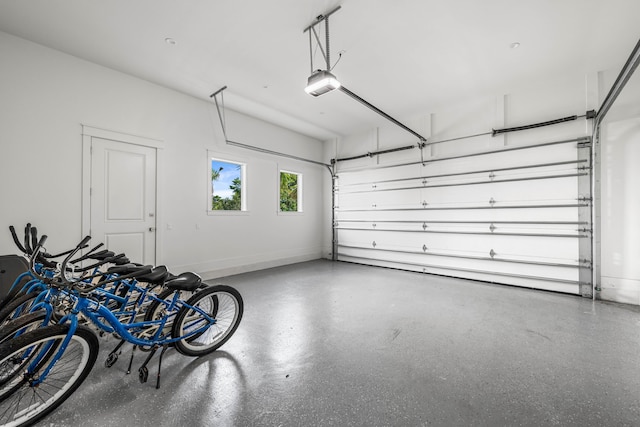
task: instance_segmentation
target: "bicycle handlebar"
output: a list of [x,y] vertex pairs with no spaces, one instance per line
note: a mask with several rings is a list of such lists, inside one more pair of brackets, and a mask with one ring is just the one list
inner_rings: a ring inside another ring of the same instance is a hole
[[24,246],[26,249],[28,254],[32,254],[33,253],[33,249],[30,244],[29,238],[31,231],[31,223],[27,223],[25,227],[24,234]]
[[25,254],[27,253],[26,249],[20,242],[16,233],[15,229],[13,225],[10,225],[9,228],[14,242],[20,251]]
[[[75,248],[67,252],[67,255],[59,267],[60,273],[56,278],[58,284],[85,293],[90,292],[106,284],[121,280],[132,278],[142,275],[149,274],[152,270],[152,266],[144,266],[136,271],[105,280],[99,281],[97,283],[90,285],[85,280],[101,276],[105,273],[102,272],[97,274],[82,277],[76,280],[69,280],[66,276],[67,271],[83,273],[101,265],[112,263],[117,260],[125,257],[124,253],[112,256],[86,267],[76,269],[67,267],[75,254],[82,249],[86,247],[92,236],[86,236]],[[43,235],[38,242],[36,242],[30,256],[30,270],[37,278],[48,283],[52,283],[51,278],[46,278],[35,271],[35,264],[36,260],[51,265],[51,261],[39,259],[42,258],[41,250],[48,237],[47,235]],[[90,253],[73,261],[74,262],[90,258]],[[94,252],[103,245],[101,243],[93,248],[90,252]]]
[[36,271],[35,267],[35,263],[39,253],[47,239],[47,235],[43,235],[40,239],[32,253],[30,257],[29,268],[32,274],[37,278],[43,281],[47,279],[41,275]]
[[[99,248],[103,246],[103,243],[100,243],[94,247],[86,254],[76,259],[71,261],[72,263],[76,263],[90,258]],[[83,249],[87,247],[89,245],[84,245]]]
[[113,263],[119,259],[125,257],[125,256],[126,255],[123,253],[109,257],[106,258],[95,263],[82,268],[77,269],[74,271],[78,271],[82,272],[91,270],[105,264]]
[[30,232],[31,230],[31,244],[32,248],[34,248],[36,247],[38,242],[37,229],[35,226],[32,226]]
[[60,278],[63,284],[71,287],[73,284],[67,280],[65,273],[67,270],[67,265],[70,261],[73,256],[91,239],[91,236],[86,236],[63,260],[60,268],[61,272]]

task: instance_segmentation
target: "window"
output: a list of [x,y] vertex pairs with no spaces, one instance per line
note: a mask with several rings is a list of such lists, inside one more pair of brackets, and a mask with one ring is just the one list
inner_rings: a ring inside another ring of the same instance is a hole
[[279,203],[279,211],[284,212],[302,212],[302,175],[294,172],[280,171],[280,180]]
[[245,164],[214,158],[210,158],[210,193],[208,211],[246,211],[245,178]]

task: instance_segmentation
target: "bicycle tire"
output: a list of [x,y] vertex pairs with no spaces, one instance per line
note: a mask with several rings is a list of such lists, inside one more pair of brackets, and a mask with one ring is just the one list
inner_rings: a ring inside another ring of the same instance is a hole
[[20,316],[17,318],[7,322],[0,327],[0,344],[32,330],[45,326],[46,313],[43,309],[38,311]]
[[172,290],[168,289],[163,289],[157,296],[158,300],[153,300],[148,306],[145,313],[144,320],[147,321],[156,320],[165,314],[163,312],[166,306],[159,300],[164,300],[166,301],[171,299],[174,293],[179,291]]
[[4,324],[6,321],[11,320],[18,317],[22,314],[27,314],[34,300],[40,295],[40,291],[36,291],[25,294],[13,299],[12,301],[6,304],[4,308],[0,312],[0,325]]
[[[31,331],[14,339],[0,344],[0,380],[4,381],[0,397],[0,425],[23,426],[32,424],[43,418],[54,410],[68,398],[84,381],[95,363],[98,353],[98,338],[91,330],[83,326],[78,326],[65,351],[53,366],[48,375],[38,385],[32,385],[31,381],[47,366],[69,331],[69,325],[52,325]],[[32,364],[29,360],[37,356],[43,355],[30,374],[26,368]]]
[[0,299],[0,311],[9,303],[15,298],[25,293],[22,287],[34,278],[30,276],[24,276],[19,282],[12,285],[12,289],[3,297],[5,298]]
[[[224,344],[235,332],[243,316],[243,301],[239,292],[230,286],[222,285],[216,285],[204,289],[198,292],[186,302],[190,306],[197,307],[215,319],[215,323],[203,332],[176,342],[175,346],[178,351],[183,354],[196,357],[211,353]],[[178,313],[171,332],[174,338],[184,336],[195,329],[199,329],[209,323],[199,312],[187,307],[182,307]]]
[[[164,289],[156,296],[159,300],[153,300],[146,308],[143,320],[146,322],[154,320],[158,320],[165,316],[174,316],[175,320],[175,313],[166,314],[166,305],[160,301],[163,300],[167,301],[172,299],[175,292],[181,292],[168,289]],[[163,329],[162,336],[165,337],[171,333],[173,321],[167,321]],[[157,328],[152,330],[143,331],[143,334],[148,336],[157,332]],[[139,349],[143,351],[148,351],[152,348],[139,346]],[[171,347],[174,344],[170,344]]]

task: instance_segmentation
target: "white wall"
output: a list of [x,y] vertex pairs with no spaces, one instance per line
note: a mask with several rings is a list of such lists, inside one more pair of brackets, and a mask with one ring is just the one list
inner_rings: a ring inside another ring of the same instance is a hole
[[[601,143],[599,160],[601,173],[599,178],[600,198],[598,217],[599,234],[601,252],[599,269],[601,276],[599,284],[602,299],[640,305],[640,166],[640,88],[640,73],[636,72],[627,85],[607,115],[601,127]],[[600,86],[608,91],[612,85],[620,70],[616,69],[600,73]],[[601,99],[605,97],[607,92],[601,90]]]
[[[159,261],[168,265],[174,272],[193,270],[210,277],[321,257],[322,237],[323,186],[330,181],[328,172],[319,166],[232,147],[225,145],[214,104],[179,93],[0,32],[0,191],[2,206],[0,213],[0,253],[16,253],[8,231],[11,224],[21,227],[29,220],[49,235],[48,250],[56,251],[68,248],[81,238],[82,125],[162,140],[165,145],[160,154],[158,237],[161,243]],[[247,187],[249,213],[242,215],[207,215],[207,150],[218,153],[222,157],[246,162],[248,168]],[[310,138],[232,111],[227,111],[228,137],[236,141],[315,160],[322,159],[322,143]],[[299,215],[278,215],[278,167],[302,173],[304,178],[304,213]]]
[[[635,167],[640,161],[640,118],[639,76],[635,76],[630,88],[625,91],[626,101],[621,101],[611,114],[620,118],[608,122],[603,140],[602,185],[602,249],[596,262],[602,264],[602,292],[597,294],[599,298],[635,304],[640,304],[640,271],[638,261],[640,257],[640,199],[638,190],[640,186],[640,168]],[[496,128],[524,125],[584,113],[588,110],[597,109],[623,65],[622,61],[607,72],[594,72],[583,75],[560,75],[531,82],[527,87],[514,88],[507,94],[496,94],[453,105],[444,105],[430,112],[398,118],[431,141],[435,141],[486,132]],[[416,137],[390,124],[363,133],[325,142],[325,158],[353,156],[373,151],[416,143]],[[488,136],[474,138],[480,150],[507,146],[560,140],[582,135],[591,137],[592,125],[590,121],[580,119],[569,123],[493,137]],[[420,159],[418,150],[409,150],[382,156],[339,163],[338,171],[351,168],[416,161]],[[429,155],[455,155],[456,143],[431,147]],[[325,239],[325,250],[330,251],[330,239],[328,235]],[[324,222],[329,224],[327,212]]]

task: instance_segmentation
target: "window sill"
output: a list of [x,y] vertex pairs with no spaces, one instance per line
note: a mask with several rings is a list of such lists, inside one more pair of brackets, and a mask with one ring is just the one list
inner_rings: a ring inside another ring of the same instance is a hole
[[277,211],[277,215],[286,216],[293,216],[304,215],[304,211]]
[[245,211],[223,210],[208,210],[207,213],[208,216],[248,216],[250,213],[250,211],[244,210]]

